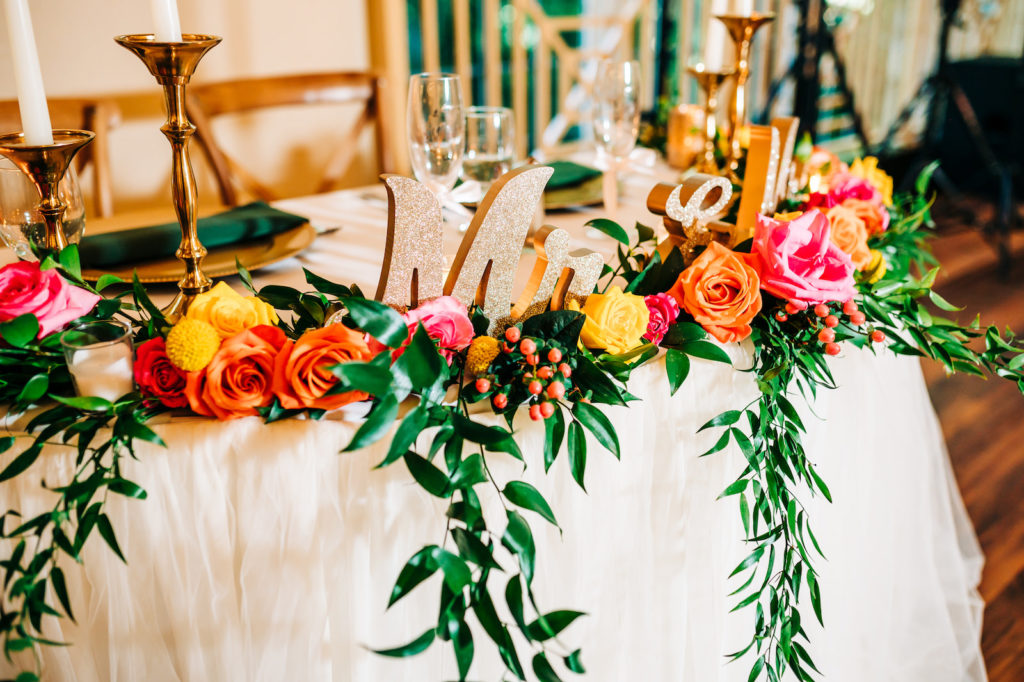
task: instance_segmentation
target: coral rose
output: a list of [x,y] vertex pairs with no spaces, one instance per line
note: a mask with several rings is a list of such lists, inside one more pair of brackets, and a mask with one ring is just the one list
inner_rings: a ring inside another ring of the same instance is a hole
[[888,228],[890,221],[890,215],[885,206],[867,200],[852,198],[847,198],[840,205],[854,211],[857,215],[864,223],[869,236],[882,233]]
[[453,296],[443,296],[421,303],[416,309],[409,311],[403,315],[408,327],[408,336],[406,342],[393,355],[394,360],[400,356],[414,335],[419,323],[422,323],[427,333],[437,344],[440,352],[450,364],[453,354],[469,346],[473,339],[474,331],[466,306]]
[[269,304],[253,296],[243,297],[224,282],[219,282],[211,290],[198,295],[187,310],[186,317],[206,322],[216,329],[222,339],[230,338],[245,330],[258,325],[272,325],[278,321],[277,315]]
[[872,256],[867,243],[868,237],[868,231],[864,223],[855,211],[842,205],[831,207],[825,212],[831,226],[830,235],[831,241],[850,257],[853,264],[857,271],[861,271],[870,263]]
[[39,327],[37,338],[41,339],[60,329],[72,321],[90,312],[99,301],[100,297],[86,290],[71,284],[61,277],[56,270],[41,270],[39,262],[16,262],[0,268],[0,322],[5,322],[25,314],[33,314],[38,321]]
[[655,344],[660,344],[672,323],[678,318],[680,311],[677,301],[669,295],[664,293],[645,296],[644,300],[649,312],[649,321],[644,338]]
[[185,392],[191,409],[199,414],[225,420],[258,414],[257,408],[270,405],[273,399],[272,383],[276,357],[288,339],[280,328],[267,325],[258,325],[224,341],[204,371],[189,373]]
[[156,337],[145,342],[137,347],[134,368],[135,381],[143,395],[157,400],[165,406],[171,408],[185,407],[189,403],[185,393],[187,374],[175,366],[168,357],[163,337]]
[[711,242],[706,250],[682,273],[668,293],[707,331],[716,339],[724,343],[741,341],[751,335],[750,321],[761,311],[762,303],[758,273],[741,254],[737,254],[718,242]]
[[[586,316],[580,339],[584,346],[595,349],[605,349],[608,353],[619,354],[627,352],[642,344],[642,338],[647,331],[650,318],[650,314],[644,297],[624,292],[619,286],[610,288],[606,294],[592,294],[588,296],[582,309]],[[578,303],[571,300],[567,305],[567,309],[580,310]]]
[[309,408],[331,410],[353,402],[364,400],[369,396],[365,392],[351,391],[327,395],[328,391],[338,383],[338,379],[329,369],[334,366],[348,361],[365,361],[371,359],[373,355],[363,334],[348,328],[341,324],[333,324],[322,328],[306,332],[296,342],[286,341],[275,361],[272,389],[285,409]]
[[850,257],[831,241],[829,221],[820,211],[813,210],[792,221],[782,222],[758,215],[752,250],[753,263],[759,274],[762,289],[777,297],[803,305],[849,300],[855,293],[854,268]]

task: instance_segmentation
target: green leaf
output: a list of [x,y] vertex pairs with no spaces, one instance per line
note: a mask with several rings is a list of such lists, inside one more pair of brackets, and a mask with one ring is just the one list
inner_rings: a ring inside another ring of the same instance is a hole
[[438,399],[443,380],[448,377],[447,364],[439,353],[435,344],[421,323],[420,323],[403,353],[391,367],[395,382],[395,391],[402,399],[411,391],[422,393],[428,400]]
[[485,568],[501,569],[500,565],[496,562],[490,549],[476,536],[464,529],[456,526],[450,530],[454,541],[459,550],[459,555],[465,559]]
[[125,563],[127,562],[118,544],[114,530],[108,517],[104,514],[100,514],[97,519],[97,528],[105,541],[112,551]]
[[587,451],[587,447],[583,430],[577,422],[574,421],[569,424],[568,435],[568,448],[570,460],[570,465],[573,478],[584,491],[586,490],[584,482]]
[[571,671],[578,674],[582,674],[586,672],[581,660],[581,650],[577,649],[563,659],[565,666]]
[[80,259],[77,245],[71,244],[66,247],[59,252],[58,259],[62,268],[76,280],[81,280],[81,270]]
[[423,489],[435,496],[441,498],[446,498],[451,496],[449,477],[427,460],[414,452],[410,451],[404,454],[404,460],[410,472]]
[[527,628],[524,616],[524,606],[522,586],[519,574],[511,577],[506,586],[505,595],[506,603],[513,618],[516,623],[525,636],[529,639],[529,632]]
[[343,302],[357,326],[387,346],[393,348],[399,347],[408,338],[408,330],[405,320],[394,310],[383,303],[353,296],[344,299]]
[[526,319],[522,325],[522,335],[532,337],[551,340],[562,344],[569,348],[575,347],[578,341],[579,334],[585,321],[585,315],[579,311],[565,310],[554,310],[545,312]]
[[111,491],[124,496],[131,498],[144,500],[148,497],[147,493],[143,488],[131,481],[122,478],[118,478],[110,482],[108,486]]
[[33,672],[27,671],[23,671],[15,678],[14,682],[39,682],[39,677]]
[[670,385],[670,395],[674,395],[682,385],[688,375],[690,368],[690,362],[688,357],[684,352],[671,348],[666,351],[666,371]]
[[620,458],[620,447],[616,431],[607,416],[599,409],[587,403],[579,402],[573,408],[573,414],[594,436],[596,440],[618,458]]
[[73,397],[53,396],[54,399],[60,402],[76,409],[88,412],[108,412],[113,406],[111,401],[95,396],[81,396]]
[[762,654],[755,662],[752,668],[748,677],[748,682],[754,682],[759,676],[765,664],[765,660]]
[[511,481],[504,487],[503,494],[512,504],[537,513],[550,523],[558,528],[558,524],[551,508],[548,503],[537,489],[528,483],[521,481]]
[[535,641],[544,641],[556,637],[573,622],[578,618],[587,614],[581,612],[568,610],[560,610],[546,614],[543,618],[539,618],[528,625],[531,636]]
[[302,269],[307,283],[314,287],[318,292],[342,298],[352,296],[352,292],[349,287],[332,282],[321,277],[311,272],[305,268]]
[[528,585],[532,582],[534,573],[535,555],[535,545],[532,533],[526,520],[517,512],[513,510],[507,510],[508,524],[502,538],[502,544],[511,552],[517,555],[522,573]]
[[15,401],[20,404],[30,404],[34,403],[44,396],[49,387],[49,377],[46,373],[35,375],[28,380]]
[[374,396],[383,396],[391,389],[392,375],[389,366],[385,366],[372,362],[346,362],[332,366],[330,370],[339,380],[346,390],[358,390]]
[[0,334],[6,342],[12,346],[19,348],[24,348],[36,338],[40,330],[38,319],[30,313],[26,313],[5,322],[0,322]]
[[924,196],[933,175],[938,168],[940,164],[939,160],[934,160],[922,169],[915,181],[915,190],[918,195]]
[[522,454],[511,433],[499,427],[490,426],[479,423],[455,412],[452,416],[456,433],[468,441],[482,445],[488,450],[498,452],[505,452],[522,461]]
[[445,583],[453,593],[458,594],[468,585],[472,582],[472,572],[463,559],[447,550],[435,546],[432,552],[432,556],[444,574]]
[[42,445],[39,443],[33,443],[11,461],[0,473],[0,482],[11,479],[28,469],[38,458],[42,450]]
[[392,591],[388,604],[388,609],[409,593],[418,585],[430,577],[440,568],[432,553],[438,546],[432,545],[423,548],[416,552],[407,562],[400,572]]
[[730,426],[738,422],[742,413],[738,410],[730,410],[718,415],[703,425],[697,432],[701,432],[709,428],[712,428],[726,426]]
[[555,672],[547,658],[545,653],[541,652],[536,654],[532,660],[532,667],[535,674],[540,682],[562,682]]
[[357,430],[352,439],[343,451],[347,452],[357,450],[376,442],[390,431],[397,416],[399,405],[397,398],[390,393],[382,399],[371,411],[366,420]]
[[592,392],[592,401],[600,403],[622,405],[626,404],[621,391],[603,370],[599,368],[586,356],[580,355],[572,377],[577,386]]
[[399,647],[388,649],[372,650],[377,654],[388,657],[399,658],[409,657],[417,655],[428,649],[435,639],[435,629],[431,628],[409,643]]
[[54,566],[51,571],[49,577],[55,593],[65,612],[72,622],[76,622],[73,614],[63,571],[59,566]]
[[136,421],[134,417],[128,416],[129,417],[120,418],[117,423],[127,436],[133,439],[141,440],[155,444],[166,448],[166,444],[160,436],[151,428],[145,424]]
[[545,420],[545,434],[544,459],[545,473],[549,470],[559,453],[565,433],[565,419],[561,407],[556,405],[555,411],[551,418]]
[[408,412],[401,422],[390,444],[386,457],[374,468],[382,468],[390,465],[405,454],[425,429],[429,420],[429,412],[421,404]]
[[654,241],[656,237],[655,230],[639,222],[635,222],[635,227],[638,237],[638,243],[641,243],[649,241]]
[[478,453],[474,453],[462,461],[452,475],[451,480],[451,488],[468,489],[480,483],[486,482],[488,478],[484,468],[484,464],[482,456]]
[[824,496],[829,502],[832,502],[831,494],[827,486],[817,473],[813,466],[808,466],[808,470],[817,485],[818,488]]
[[626,246],[630,245],[629,237],[625,229],[615,222],[611,220],[603,218],[599,218],[588,221],[585,226],[594,228],[622,244]]
[[123,279],[115,275],[108,273],[103,273],[98,279],[95,285],[96,291],[102,291],[113,284],[124,283]]
[[931,301],[940,309],[950,312],[962,311],[963,307],[958,307],[949,302],[944,298],[933,290],[929,289],[928,294]]
[[690,341],[682,344],[680,350],[688,355],[726,364],[731,364],[731,360],[728,354],[719,346],[709,341]]

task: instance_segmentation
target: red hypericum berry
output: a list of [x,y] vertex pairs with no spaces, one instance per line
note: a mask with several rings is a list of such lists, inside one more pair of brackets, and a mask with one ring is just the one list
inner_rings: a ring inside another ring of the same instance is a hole
[[553,371],[549,366],[539,367],[536,374],[539,379],[543,380],[547,380],[551,378],[553,374]]
[[540,410],[541,416],[545,419],[549,418],[554,414],[555,410],[555,404],[546,401],[540,404]]
[[876,343],[881,343],[886,339],[886,335],[880,330],[874,330],[871,334],[871,340]]
[[562,353],[558,348],[553,348],[548,351],[547,356],[548,361],[553,363],[557,363],[561,361],[562,357]]
[[832,342],[826,344],[825,348],[825,352],[829,355],[835,356],[839,354],[841,350],[841,347],[838,343]]
[[851,315],[859,309],[857,304],[852,298],[844,303],[843,308],[843,312],[847,315]]
[[788,315],[782,311],[778,311],[775,315],[775,319],[779,322],[786,322],[788,319]]
[[785,309],[787,313],[791,315],[800,312],[807,307],[795,302],[791,301],[786,304]]
[[505,332],[505,337],[508,342],[512,344],[517,343],[520,339],[520,330],[516,327],[509,327]]
[[520,341],[519,348],[521,353],[528,356],[536,352],[536,343],[531,339],[527,338]]
[[834,342],[836,334],[834,330],[830,328],[826,328],[821,330],[818,334],[818,340],[821,342],[826,344]]
[[543,385],[539,380],[533,379],[528,385],[528,390],[531,394],[535,395],[539,395],[543,390]]
[[866,320],[866,317],[864,313],[859,311],[855,311],[849,314],[850,321],[853,325],[858,326],[864,324]]
[[559,399],[563,397],[565,393],[565,386],[561,382],[555,381],[548,385],[547,392],[548,397],[552,399]]
[[561,363],[558,369],[561,374],[566,378],[570,377],[572,373],[572,369],[569,365],[565,363]]
[[532,404],[529,409],[529,415],[532,420],[537,421],[542,418],[541,408],[539,404]]
[[830,310],[827,305],[822,303],[823,304],[817,304],[814,309],[814,314],[818,317],[825,317],[830,314]]
[[506,343],[502,344],[502,349],[504,353],[509,354],[513,352],[514,348],[514,347]]
[[492,401],[493,406],[497,409],[503,409],[507,406],[508,402],[508,397],[504,394],[500,393],[493,396]]
[[487,392],[490,388],[491,384],[489,380],[485,378],[478,378],[475,383],[475,387],[478,392],[483,393]]
[[829,314],[829,315],[825,317],[825,323],[826,327],[833,328],[839,326],[839,320],[837,316],[833,314]]

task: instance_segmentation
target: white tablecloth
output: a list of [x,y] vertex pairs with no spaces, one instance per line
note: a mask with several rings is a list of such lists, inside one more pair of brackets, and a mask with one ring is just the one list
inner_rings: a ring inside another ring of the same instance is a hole
[[[403,644],[436,623],[436,581],[384,611],[397,572],[416,549],[443,538],[443,504],[414,487],[403,465],[372,471],[385,446],[339,455],[356,426],[346,421],[287,421],[265,426],[253,418],[224,423],[186,418],[157,426],[170,448],[144,447],[124,473],[150,491],[146,502],[114,500],[109,511],[130,565],[124,567],[97,538],[86,548],[84,569],[67,568],[78,624],[50,622],[50,634],[75,646],[43,650],[47,680],[85,682],[317,681],[355,682],[444,680],[457,676],[448,650],[436,643],[425,655],[405,660],[382,659],[365,650]],[[623,443],[621,463],[592,443],[585,495],[572,481],[564,454],[546,477],[540,459],[543,429],[523,418],[515,426],[529,465],[525,477],[544,492],[566,534],[537,521],[539,599],[542,609],[572,608],[589,612],[561,637],[569,647],[582,646],[589,681],[712,682],[746,679],[748,664],[725,664],[724,654],[743,647],[753,625],[749,611],[730,614],[728,573],[745,554],[735,498],[715,501],[741,468],[741,455],[731,450],[698,459],[718,434],[695,432],[710,417],[745,404],[757,393],[749,375],[710,361],[695,361],[689,379],[671,399],[661,361],[636,372],[629,388],[645,402],[609,411]],[[808,452],[832,490],[835,504],[805,499],[828,560],[819,560],[826,630],[819,630],[806,604],[812,654],[828,681],[956,682],[986,679],[979,647],[982,604],[976,592],[983,559],[955,484],[938,425],[916,361],[847,348],[832,364],[840,389],[822,394],[812,413],[805,410]],[[258,283],[301,283],[300,264],[324,276],[374,289],[384,238],[384,205],[357,190],[278,204],[341,231],[319,238],[308,252],[259,273]],[[29,473],[0,486],[0,500],[27,513],[42,510],[50,498],[38,485],[65,477],[73,456],[55,451],[42,458]],[[481,632],[471,679],[499,681],[501,667]],[[641,209],[648,181],[637,181],[620,217],[654,219]],[[592,247],[579,226],[593,212],[548,217]],[[501,455],[492,457],[499,476],[519,475],[519,464]],[[749,361],[745,348],[732,347],[737,366]],[[448,231],[448,254],[454,254],[459,235]]]

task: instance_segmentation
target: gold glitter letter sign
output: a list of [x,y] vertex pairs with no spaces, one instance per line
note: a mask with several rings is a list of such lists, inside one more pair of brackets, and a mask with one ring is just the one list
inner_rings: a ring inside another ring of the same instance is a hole
[[647,200],[647,208],[653,213],[664,216],[663,221],[669,234],[668,238],[659,244],[658,251],[663,259],[667,258],[673,247],[678,247],[687,263],[693,259],[695,247],[707,245],[712,240],[712,233],[704,226],[725,209],[732,195],[732,185],[726,178],[699,173],[694,173],[677,186],[661,183],[652,188]]
[[442,295],[444,262],[442,232],[443,226],[441,209],[435,196],[427,187],[412,179],[394,175],[384,175],[389,201],[387,237],[381,273],[375,299],[403,311],[423,301]]
[[567,298],[576,300],[581,306],[596,285],[602,269],[603,259],[600,254],[586,249],[569,252],[570,234],[564,230],[550,226],[543,226],[534,237],[534,246],[537,256],[530,278],[512,313],[517,322],[544,312],[550,304],[552,310],[562,309]]
[[446,294],[453,295],[468,306],[475,302],[482,306],[482,312],[490,321],[489,334],[505,326],[511,321],[511,303],[515,276],[531,221],[553,168],[544,166],[526,166],[507,173],[493,184],[480,204],[456,255],[444,289]]

